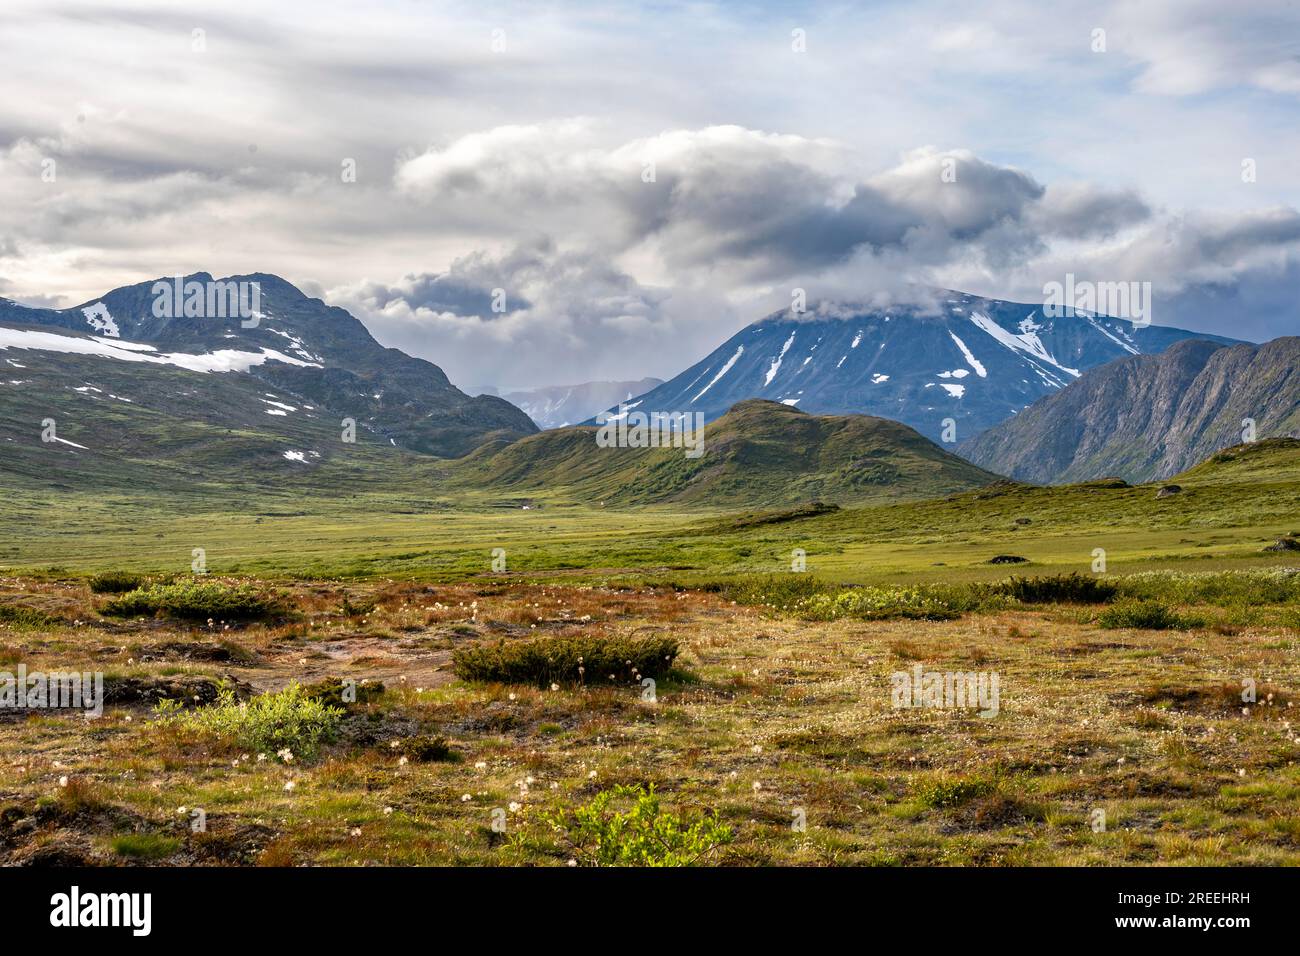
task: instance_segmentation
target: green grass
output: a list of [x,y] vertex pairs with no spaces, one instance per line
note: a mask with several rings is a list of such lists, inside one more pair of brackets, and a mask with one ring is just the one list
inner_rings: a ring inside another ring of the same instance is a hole
[[181,846],[181,841],[176,838],[154,833],[132,833],[115,836],[110,839],[110,846],[113,852],[122,857],[139,860],[156,861],[174,854]]

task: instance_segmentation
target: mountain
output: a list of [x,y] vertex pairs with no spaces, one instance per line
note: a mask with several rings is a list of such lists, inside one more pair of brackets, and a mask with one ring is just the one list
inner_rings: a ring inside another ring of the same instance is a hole
[[870,416],[817,416],[777,403],[751,399],[738,404],[705,428],[702,456],[688,459],[682,448],[626,448],[597,446],[597,427],[585,426],[546,431],[503,447],[486,447],[458,464],[454,481],[512,491],[582,499],[614,506],[671,502],[720,506],[784,506],[814,500],[837,504],[943,495],[989,484],[999,478],[949,453],[903,424]]
[[712,421],[741,399],[765,398],[819,413],[875,415],[901,421],[934,440],[944,440],[945,418],[956,421],[955,441],[963,441],[1015,415],[1035,401],[1064,387],[1086,370],[1127,355],[1159,352],[1176,342],[1192,337],[1233,341],[1162,326],[1136,327],[1126,320],[1086,314],[1051,319],[1040,316],[1041,306],[981,298],[956,292],[940,292],[941,313],[933,314],[915,307],[863,312],[824,303],[799,316],[780,311],[740,331],[705,358],[630,404],[641,411],[702,412]]
[[659,378],[645,378],[635,381],[599,381],[570,386],[555,386],[507,393],[502,397],[521,409],[542,429],[559,428],[593,418],[597,413],[619,402],[641,394],[664,383]]
[[962,445],[960,450],[974,462],[1021,480],[1043,483],[1066,483],[1113,475],[1132,482],[1168,478],[1228,447],[1242,443],[1245,419],[1255,422],[1255,437],[1300,436],[1300,337],[1284,337],[1258,346],[1243,344],[1228,346],[1202,341],[1179,342],[1159,355],[1128,357],[1091,370],[1062,390],[1043,399],[1024,412]]
[[[279,276],[258,274],[228,278],[219,282],[255,284],[261,293],[256,312],[206,308],[207,315],[228,314],[226,318],[185,315],[182,301],[169,296],[164,308],[155,308],[171,280],[158,280],[162,295],[155,295],[155,281],[119,288],[94,301],[65,310],[29,308],[0,298],[0,366],[29,365],[24,388],[39,391],[47,386],[34,370],[49,371],[50,362],[26,363],[21,356],[59,356],[55,368],[79,355],[78,365],[92,379],[102,370],[124,394],[140,397],[162,387],[172,391],[242,388],[252,394],[272,390],[287,404],[309,406],[335,426],[345,417],[356,420],[358,432],[368,432],[393,446],[442,457],[462,457],[485,442],[506,442],[537,431],[531,420],[508,402],[491,396],[470,397],[453,386],[438,366],[379,344],[352,314],[307,296]],[[183,278],[203,290],[217,285],[208,273]],[[186,370],[180,377],[167,370]]]

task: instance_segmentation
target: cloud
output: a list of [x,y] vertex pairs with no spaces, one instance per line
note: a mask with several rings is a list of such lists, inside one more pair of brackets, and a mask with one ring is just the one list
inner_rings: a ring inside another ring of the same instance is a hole
[[[198,0],[181,13],[166,0],[11,0],[0,12],[0,53],[10,87],[40,94],[0,98],[0,266],[6,295],[31,303],[89,301],[112,287],[177,272],[276,273],[351,308],[382,337],[445,365],[455,380],[523,384],[674,374],[748,321],[789,303],[792,287],[845,300],[900,301],[928,284],[1031,299],[1062,273],[1153,281],[1169,304],[1156,321],[1218,321],[1224,330],[1295,331],[1296,309],[1280,291],[1294,268],[1300,187],[1289,171],[1298,152],[1296,5],[1276,0],[1241,6],[1227,20],[1209,0],[1085,1],[1062,8],[1024,0],[991,0],[976,13],[950,0],[863,6],[814,2],[793,9],[678,3],[609,5],[377,1],[362,18],[346,5]],[[806,28],[807,53],[790,49],[792,27]],[[1242,158],[1257,161],[1258,181],[1241,183]],[[505,314],[490,311],[493,288],[508,290]],[[1108,52],[1092,53],[1091,31],[1107,30]],[[356,161],[356,183],[340,179],[344,161]],[[57,162],[57,181],[42,179],[43,160]],[[1258,309],[1253,326],[1229,308]]]

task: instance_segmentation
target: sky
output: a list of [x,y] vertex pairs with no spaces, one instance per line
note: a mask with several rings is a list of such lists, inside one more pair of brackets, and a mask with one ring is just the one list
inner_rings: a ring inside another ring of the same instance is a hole
[[436,362],[461,387],[522,387],[674,375],[803,289],[810,298],[880,305],[915,298],[934,286],[1032,303],[1050,281],[1151,282],[1153,321],[1260,341],[1300,329],[1300,2],[1273,0],[1224,7],[1221,0],[1094,2],[719,3],[265,2],[5,2],[0,14],[0,295],[31,305],[71,307],[126,284],[182,273],[274,273],[359,317],[380,341]]

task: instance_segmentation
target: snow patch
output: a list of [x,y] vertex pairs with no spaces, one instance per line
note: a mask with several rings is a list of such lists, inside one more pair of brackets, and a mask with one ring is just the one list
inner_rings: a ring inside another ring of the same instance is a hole
[[204,354],[174,353],[158,353],[153,346],[119,340],[98,339],[27,330],[0,328],[0,350],[11,348],[96,356],[128,361],[170,365],[197,372],[247,372],[251,367],[274,361],[302,367],[322,367],[317,363],[304,361],[263,346],[258,353],[226,349]]
[[120,338],[120,329],[104,303],[100,302],[81,309],[88,324],[96,331],[108,337]]
[[709,383],[698,393],[691,400],[692,404],[696,401],[704,394],[722,377],[731,369],[744,352],[744,346],[740,345],[732,356],[721,368]]
[[972,322],[1009,350],[1023,353],[1057,368],[1076,378],[1080,375],[1080,371],[1062,365],[1049,353],[1035,332],[1039,327],[1034,325],[1027,319],[1020,324],[1023,331],[1028,323],[1030,329],[1018,335],[1008,332],[987,316],[974,311],[970,317]]
[[766,374],[764,387],[768,387],[782,365],[783,356],[787,353],[794,341],[797,332],[793,331],[783,345],[778,355],[772,362]]
[[987,377],[987,371],[962,340],[954,333],[950,332],[950,336],[958,347],[967,362],[979,377]]

